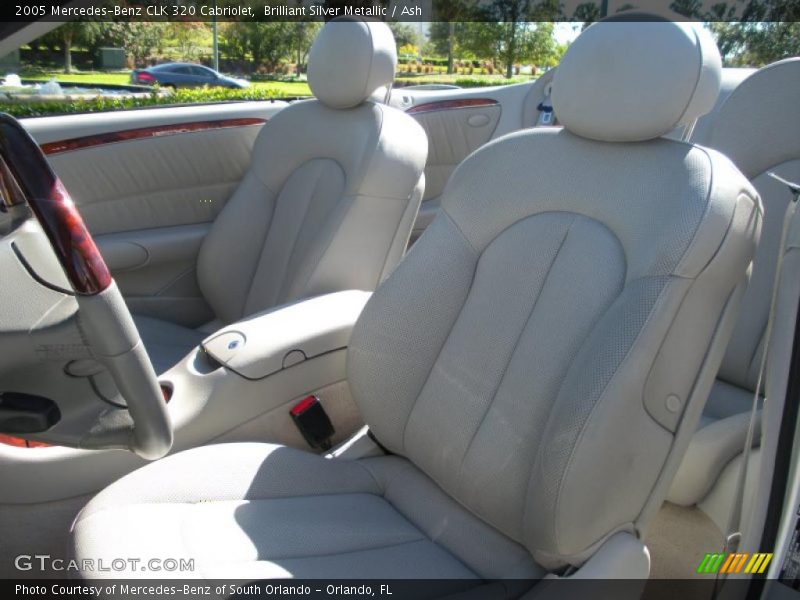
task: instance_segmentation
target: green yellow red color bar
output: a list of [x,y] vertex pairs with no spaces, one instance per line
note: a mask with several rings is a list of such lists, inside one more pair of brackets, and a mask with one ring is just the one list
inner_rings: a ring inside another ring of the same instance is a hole
[[714,574],[718,573],[727,574],[735,574],[739,573],[752,574],[763,574],[766,570],[773,557],[773,553],[707,553],[696,570],[697,574]]

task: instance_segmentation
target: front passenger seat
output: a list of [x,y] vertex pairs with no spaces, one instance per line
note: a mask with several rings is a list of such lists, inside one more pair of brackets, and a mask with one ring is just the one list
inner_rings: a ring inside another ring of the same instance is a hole
[[[760,227],[760,202],[752,186],[722,154],[660,136],[708,111],[720,86],[720,57],[708,33],[685,23],[600,22],[588,28],[569,48],[554,78],[553,103],[564,127],[523,130],[487,144],[458,167],[444,190],[441,213],[367,304],[353,332],[348,354],[348,382],[371,432],[391,454],[353,460],[333,459],[270,444],[226,444],[185,451],[129,474],[99,494],[75,519],[72,549],[79,563],[118,556],[195,558],[195,577],[245,579],[277,577],[471,579],[452,584],[461,590],[487,579],[536,578],[593,560],[593,577],[648,576],[649,561],[638,537],[663,499],[683,434],[695,427],[704,393],[718,368]],[[497,597],[520,594],[510,585],[496,589]],[[114,576],[143,576],[135,571]]]
[[265,125],[255,141],[251,165],[238,188],[216,220],[202,245],[197,265],[198,283],[217,319],[201,331],[145,316],[134,318],[157,374],[170,368],[216,328],[277,305],[315,295],[349,289],[373,290],[400,260],[405,249],[424,188],[423,171],[427,155],[427,139],[423,129],[413,118],[371,97],[393,83],[397,58],[393,34],[385,23],[339,20],[324,25],[313,45],[308,59],[308,81],[316,99],[298,102],[281,111]]
[[[770,171],[792,181],[800,181],[800,58],[790,58],[764,67],[745,79],[728,97],[711,123],[708,135],[698,142],[722,152],[732,160],[760,193],[765,211],[762,239],[754,258],[751,282],[742,300],[742,310],[715,383],[708,398],[700,423],[673,483],[667,499],[676,504],[688,506],[701,502],[713,487],[728,464],[741,453],[746,440],[752,404],[764,351],[766,327],[768,321],[784,216],[793,196],[787,187],[770,177]],[[754,444],[760,443],[760,416],[755,425]]]

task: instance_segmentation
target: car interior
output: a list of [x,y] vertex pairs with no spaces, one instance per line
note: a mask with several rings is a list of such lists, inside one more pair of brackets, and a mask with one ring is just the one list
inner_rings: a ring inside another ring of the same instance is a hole
[[[0,577],[59,577],[51,571],[14,572],[12,558],[27,550],[80,559],[192,557],[198,569],[182,576],[210,579],[334,578],[449,579],[448,593],[466,593],[498,579],[490,597],[517,598],[549,579],[691,579],[705,553],[721,551],[733,525],[742,547],[757,552],[764,526],[784,413],[800,291],[800,219],[795,219],[791,182],[800,182],[800,57],[756,69],[723,68],[717,44],[701,25],[628,10],[587,27],[570,46],[560,64],[530,83],[474,89],[391,89],[398,55],[390,28],[379,22],[339,18],[322,27],[309,54],[308,80],[315,99],[172,107],[0,121],[0,513]],[[81,569],[81,578],[158,576]]]

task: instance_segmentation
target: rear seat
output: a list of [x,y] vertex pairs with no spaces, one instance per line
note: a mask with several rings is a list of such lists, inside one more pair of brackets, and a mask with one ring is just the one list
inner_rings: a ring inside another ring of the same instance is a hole
[[[711,113],[710,118],[695,129],[693,142],[724,152],[752,182],[761,195],[765,213],[760,243],[754,260],[751,280],[742,302],[740,316],[701,420],[667,498],[671,502],[685,506],[696,504],[708,494],[725,466],[740,453],[745,442],[751,404],[760,365],[784,214],[791,197],[786,187],[769,177],[767,173],[773,171],[787,179],[800,182],[800,58],[792,58],[764,67],[747,78]],[[756,431],[755,442],[757,446],[760,435]]]
[[[711,111],[699,119],[694,128],[691,138],[691,142],[701,144],[707,139],[711,127],[715,121],[721,107],[725,102],[731,93],[748,77],[755,73],[758,69],[750,68],[724,68],[722,71],[720,90],[714,106]],[[685,126],[679,126],[664,137],[677,140],[682,139],[685,131]]]

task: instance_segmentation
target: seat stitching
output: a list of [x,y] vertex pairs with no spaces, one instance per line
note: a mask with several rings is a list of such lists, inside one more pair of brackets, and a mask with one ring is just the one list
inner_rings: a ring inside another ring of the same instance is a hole
[[[688,149],[696,149],[705,156],[709,170],[707,186],[704,202],[704,207],[703,214],[697,222],[690,239],[684,248],[680,258],[675,263],[670,274],[681,275],[689,256],[693,253],[694,248],[699,244],[699,234],[704,224],[707,220],[712,207],[712,202],[711,195],[715,188],[716,184],[714,177],[713,160],[710,153],[703,147],[684,142],[669,140],[672,144],[683,144],[690,147]],[[716,255],[716,250],[704,267],[711,263]],[[722,246],[724,236],[717,249]],[[732,221],[734,214],[732,211],[730,218]]]
[[218,498],[201,498],[193,501],[191,500],[181,501],[159,500],[147,501],[121,505],[111,505],[93,509],[91,513],[83,516],[79,515],[81,521],[102,513],[126,508],[150,506],[193,506],[201,504],[219,504],[239,502],[281,500],[290,500],[304,498],[315,498],[346,495],[354,495],[358,494],[383,497],[379,494],[368,491],[349,491],[347,492],[340,492],[279,496],[247,497],[226,499]]
[[[327,238],[324,243],[312,244],[305,256],[300,260],[300,264],[295,270],[297,274],[289,289],[295,288],[295,293],[299,290],[303,293],[308,293],[307,285],[319,271],[323,264],[323,260],[340,232],[342,224],[347,220],[348,215],[353,208],[360,195],[356,194],[341,194],[328,213],[326,218],[318,231],[320,239],[322,239],[322,233],[327,230]],[[286,282],[281,287],[278,302],[286,301],[293,296],[284,289]],[[299,276],[304,269],[305,271],[301,284]]]
[[[294,262],[298,242],[301,237],[312,207],[316,202],[316,198],[320,188],[321,181],[326,164],[322,161],[325,159],[314,159],[319,161],[316,166],[315,181],[307,203],[297,231],[292,242],[292,246],[282,270],[282,279],[279,286],[277,295],[272,302],[279,301],[283,296],[287,283],[289,267]],[[328,223],[332,213],[336,212],[336,208],[339,207],[343,199],[341,194],[322,226]]]
[[[408,515],[401,510],[397,505],[384,495],[384,500],[405,520],[433,544],[444,549],[448,554],[452,558],[462,564],[466,569],[482,579],[484,578],[479,574],[459,557],[454,551],[449,549],[445,543],[440,543],[441,536],[435,537],[431,535],[419,524]],[[456,503],[459,508],[469,515],[479,520],[482,518],[475,516],[470,509],[462,505],[460,501],[449,495],[447,496]],[[400,467],[402,471],[417,470],[408,462]],[[446,494],[446,493],[431,476],[431,483],[441,491]],[[393,480],[398,479],[397,474],[394,478],[387,483],[386,493]],[[417,471],[422,474],[425,475],[422,471]]]
[[372,479],[380,493],[381,497],[385,498],[385,493],[387,489],[387,486],[381,484],[373,472],[360,461],[353,461],[353,463],[359,466],[363,470],[368,473],[369,477]]
[[[270,213],[270,217],[266,227],[263,239],[261,241],[260,247],[251,275],[251,279],[237,312],[240,313],[238,318],[245,316],[247,302],[253,286],[264,251],[269,234],[271,229],[274,224],[274,220],[277,209],[279,194],[274,192],[256,176],[256,180],[261,183],[268,193],[267,196],[271,195],[272,199],[272,205]],[[199,266],[203,248],[205,245],[206,238],[201,249],[201,254],[198,255],[198,266]],[[234,198],[239,189],[238,187],[231,199]],[[214,226],[209,233],[209,238],[214,230]],[[283,186],[286,183],[284,179]],[[218,312],[214,310],[215,315]],[[226,202],[226,207],[229,205]],[[220,216],[223,214],[220,211]]]
[[[624,288],[624,282],[622,288],[614,298],[610,300],[604,310],[599,312],[592,321],[591,326],[587,328],[587,334],[584,338],[579,348],[583,347],[586,341],[614,304],[619,298]],[[554,397],[556,399],[569,373],[570,368],[575,357],[566,367],[555,388],[556,392]],[[541,435],[537,443],[533,454],[534,458],[533,465],[538,461],[545,435]],[[547,411],[544,428],[547,428],[551,420],[556,403],[557,402],[551,401]],[[526,498],[530,491],[534,469],[532,467],[526,487]],[[521,529],[524,529],[527,516],[527,510],[523,510]],[[627,276],[627,259],[625,265],[625,277],[622,278],[623,282]]]
[[577,218],[574,214],[560,242],[552,261],[549,265],[540,289],[533,303],[523,326],[520,330],[516,338],[514,345],[506,363],[502,373],[495,387],[490,400],[478,425],[475,429],[465,450],[462,456],[459,468],[459,475],[463,470],[465,461],[471,447],[477,435],[491,410],[499,390],[507,374],[511,362],[518,348],[520,342],[528,326],[537,306],[555,264]]
[[[455,219],[446,209],[446,208],[442,202],[440,213],[438,214],[446,216],[454,226],[457,231],[476,255],[480,255],[482,251],[475,247],[475,246],[466,234],[462,229]],[[444,190],[440,196],[440,197],[444,195]],[[515,221],[512,225],[516,223],[519,221]]]
[[[247,313],[247,305],[255,282],[257,278],[256,276],[264,256],[264,251],[273,226],[275,225],[274,220],[281,194],[285,188],[287,182],[298,169],[294,169],[284,180],[282,184],[281,190],[278,194],[273,194],[274,198],[270,220],[264,237],[262,241],[260,250],[255,265],[247,292],[244,297],[242,305],[242,312]],[[291,249],[286,264],[283,265],[283,270],[282,277],[285,276],[285,272],[295,248],[297,241],[297,235],[293,240]],[[316,189],[319,182],[319,172],[317,176],[312,194],[316,193]],[[305,220],[311,201],[306,207],[301,224]],[[309,163],[305,163],[298,168],[304,166]]]
[[554,508],[554,540],[558,548],[559,544],[559,522],[558,513],[565,482],[573,464],[578,448],[581,444],[591,422],[608,389],[618,378],[619,373],[630,358],[631,354],[651,322],[658,306],[664,302],[665,292],[670,281],[666,281],[653,304],[643,325],[632,342],[625,355],[619,362],[614,372],[596,398],[589,412],[571,449],[569,458],[559,480]]
[[[183,270],[182,270],[169,280],[152,294],[151,297],[158,298],[170,298],[174,296],[164,296],[164,294],[168,292],[173,285],[180,281],[182,278],[191,273],[196,272],[197,268],[196,260]],[[133,296],[131,297],[135,298],[138,296]]]
[[[432,544],[439,550],[447,555],[450,559],[464,567],[466,570],[482,580],[480,576],[445,547],[434,540],[422,530],[385,497],[379,496],[381,500],[387,503],[418,537],[415,539],[397,543],[391,543],[382,545],[365,547],[348,551],[298,556],[289,556],[261,559],[253,561],[236,561],[241,564],[248,562],[272,562],[284,560],[300,560],[310,558],[321,558],[368,552],[424,542]],[[132,506],[164,505],[190,507],[190,510],[198,506],[199,502],[192,503],[186,502],[177,503],[159,502],[157,503],[140,503]],[[287,498],[273,498],[255,499],[256,501],[263,500],[290,499],[317,496],[316,494],[307,496],[295,496]],[[182,528],[179,527],[183,547],[187,550],[187,554],[192,554],[188,551],[190,546],[186,543]],[[215,503],[234,502],[248,502],[247,498],[238,500],[218,501]],[[343,494],[320,494],[324,495],[345,495]],[[89,518],[99,513],[89,514]],[[182,517],[181,522],[185,521]]]
[[[424,535],[420,538],[403,542],[386,544],[375,546],[367,547],[339,552],[316,554],[311,554],[299,556],[284,556],[272,558],[259,558],[254,561],[237,561],[242,563],[247,562],[270,562],[290,560],[300,560],[312,558],[323,558],[341,556],[363,552],[370,552],[424,542],[431,542]],[[447,555],[453,557],[450,553]]]
[[414,397],[413,403],[409,410],[403,426],[403,430],[400,439],[405,451],[405,441],[408,424],[415,409],[421,395],[428,383],[438,360],[438,358],[451,335],[456,324],[461,317],[475,279],[480,253],[476,250],[469,240],[453,219],[447,212],[443,211],[441,214],[449,220],[455,227],[468,247],[472,249],[476,256],[475,262],[472,275],[466,295],[465,302],[461,305],[455,318],[451,324],[446,335],[441,343],[435,359],[432,361],[425,379]]

